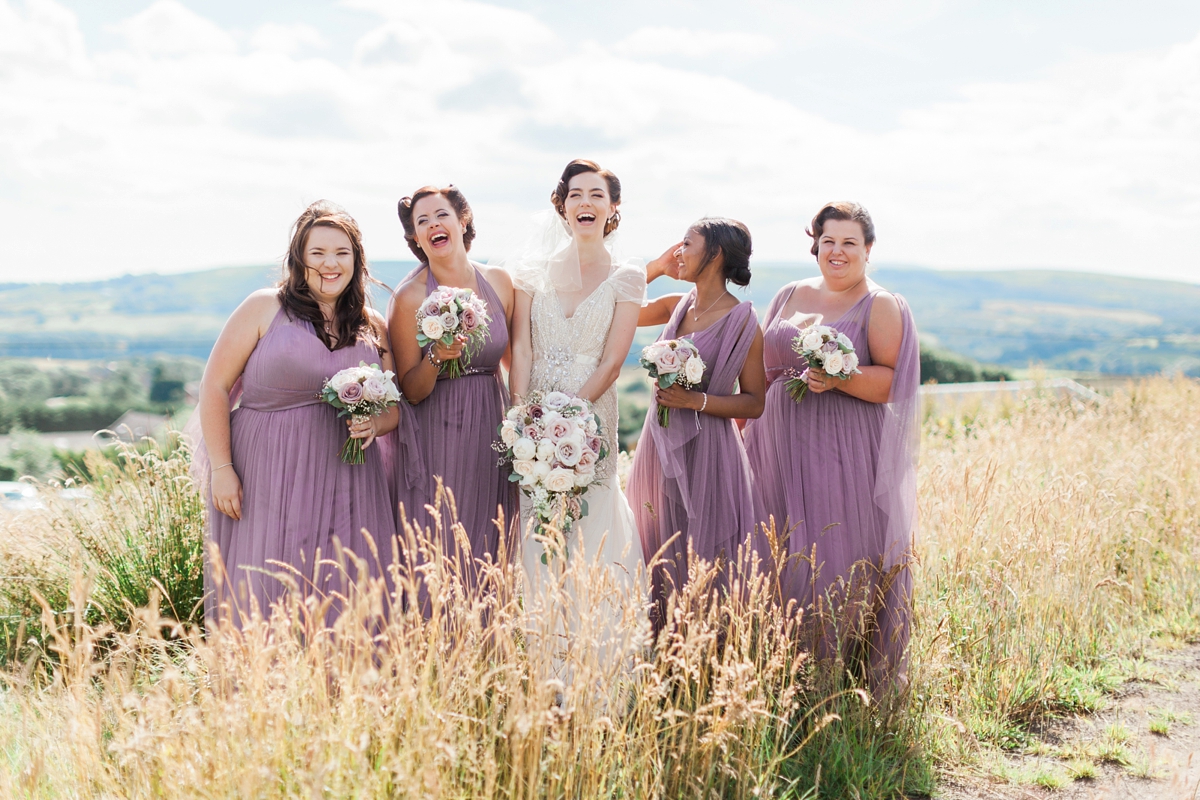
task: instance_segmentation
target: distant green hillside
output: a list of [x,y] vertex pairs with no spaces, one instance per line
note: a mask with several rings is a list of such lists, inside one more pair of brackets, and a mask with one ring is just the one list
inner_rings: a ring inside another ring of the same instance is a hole
[[[1200,376],[1200,285],[1068,272],[1035,271],[959,272],[885,266],[871,275],[876,281],[908,298],[925,341],[983,362],[1019,369],[1038,362],[1049,368],[1110,373],[1142,373],[1169,369]],[[226,317],[247,294],[276,280],[279,267],[255,266],[170,275],[140,275],[88,283],[60,284],[0,284],[0,355],[93,359],[164,353],[206,357]],[[816,274],[815,264],[758,263],[747,295],[763,313],[775,292],[791,280]],[[372,265],[376,276],[393,287],[415,265],[402,262],[378,262]],[[652,294],[683,290],[684,285],[655,285]],[[379,292],[375,304],[384,308],[386,292]]]

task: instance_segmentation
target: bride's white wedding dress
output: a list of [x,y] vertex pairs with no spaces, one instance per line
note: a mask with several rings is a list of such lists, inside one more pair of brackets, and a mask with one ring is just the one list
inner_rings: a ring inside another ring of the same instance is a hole
[[[564,314],[557,291],[548,282],[532,288],[531,323],[533,357],[529,389],[545,392],[558,391],[575,396],[596,369],[606,346],[617,302],[640,302],[645,293],[645,276],[640,266],[630,263],[614,267],[609,277],[579,304],[570,318]],[[616,467],[618,406],[615,384],[593,403],[609,453],[597,465],[596,478],[586,491],[587,514],[575,524],[568,537],[569,560],[584,558],[602,563],[617,573],[622,582],[632,589],[633,579],[643,565],[642,551],[633,513],[619,484]],[[548,567],[542,561],[543,545],[526,534],[522,546],[522,559],[529,586],[535,586]],[[528,530],[529,505],[527,499],[522,502],[522,527]]]

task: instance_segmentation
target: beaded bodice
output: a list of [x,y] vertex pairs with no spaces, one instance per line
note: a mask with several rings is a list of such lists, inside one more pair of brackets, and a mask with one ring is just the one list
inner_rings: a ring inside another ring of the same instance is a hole
[[[610,276],[580,303],[570,318],[565,316],[556,292],[552,289],[535,292],[531,306],[531,326],[533,353],[530,388],[541,392],[560,391],[573,395],[579,391],[599,364],[606,345],[617,301]],[[618,405],[616,388],[613,384],[594,404],[610,454],[597,465],[596,476],[599,482],[614,474],[617,450]]]

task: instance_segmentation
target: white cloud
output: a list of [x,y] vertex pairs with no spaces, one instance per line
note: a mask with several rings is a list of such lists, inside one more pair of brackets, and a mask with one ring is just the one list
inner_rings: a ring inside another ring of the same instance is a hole
[[[332,55],[318,30],[302,25],[260,27],[243,40],[176,2],[163,0],[116,26],[127,44],[109,51],[88,52],[72,15],[48,0],[16,5],[0,0],[0,218],[9,257],[0,263],[0,280],[73,279],[130,271],[167,270],[270,261],[282,251],[290,220],[310,201],[324,196],[346,205],[363,225],[372,258],[407,257],[394,211],[396,198],[427,182],[456,182],[473,201],[480,231],[477,255],[500,255],[519,241],[527,214],[543,205],[564,162],[575,156],[594,157],[618,171],[626,187],[623,230],[630,251],[656,253],[702,213],[727,214],[750,223],[760,257],[807,259],[804,224],[822,201],[839,197],[858,198],[872,210],[881,234],[874,260],[949,266],[1068,266],[1199,279],[1200,232],[1194,224],[1200,204],[1200,39],[1165,50],[1112,57],[1082,57],[1032,81],[964,87],[960,100],[908,112],[889,133],[865,132],[828,117],[819,106],[801,108],[728,78],[699,72],[669,59],[645,60],[630,46],[647,28],[617,44],[563,39],[530,14],[459,0],[437,6],[358,0],[353,5],[380,18],[345,60]],[[676,47],[714,47],[712,38],[688,39],[696,31],[673,31]]]
[[740,31],[715,31],[662,27],[645,27],[635,31],[617,44],[614,50],[621,55],[636,58],[682,57],[686,58],[725,57],[741,58],[763,55],[776,49],[776,42],[768,36]]

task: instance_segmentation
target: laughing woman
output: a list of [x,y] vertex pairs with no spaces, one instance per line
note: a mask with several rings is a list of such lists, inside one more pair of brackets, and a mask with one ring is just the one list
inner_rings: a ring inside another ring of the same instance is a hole
[[[868,258],[875,239],[874,225],[867,211],[856,203],[840,202],[825,205],[814,218],[809,233],[821,276],[791,283],[780,290],[767,311],[764,350],[769,386],[764,414],[746,426],[747,449],[764,504],[763,517],[772,516],[790,555],[781,576],[785,598],[793,599],[820,623],[818,653],[835,656],[835,638],[841,639],[842,652],[862,635],[872,636],[869,664],[877,689],[902,676],[908,635],[911,578],[906,567],[915,528],[916,401],[919,378],[918,347],[914,322],[904,298],[884,290],[867,276]],[[862,371],[843,381],[807,367],[791,347],[801,329],[813,323],[830,325],[851,339]],[[801,377],[809,387],[801,402],[793,400],[786,387],[788,377]]]
[[[496,561],[501,554],[501,521],[506,527],[513,519],[517,507],[514,491],[491,446],[506,409],[506,394],[499,369],[507,361],[514,299],[512,282],[505,270],[477,265],[466,256],[475,235],[472,211],[463,194],[453,186],[442,188],[427,186],[400,200],[398,211],[409,247],[421,263],[396,290],[390,314],[391,341],[403,393],[414,406],[420,446],[427,476],[426,503],[437,503],[434,480],[438,477],[451,492],[470,545],[470,554],[460,553],[450,523],[449,498],[443,496],[439,512],[444,523],[440,529],[444,554],[455,558],[468,589],[475,588],[478,578],[478,559]],[[418,344],[416,314],[422,304],[439,286],[470,289],[486,303],[490,319],[483,343],[473,350],[462,337],[447,345],[436,341],[424,348]],[[424,527],[432,524],[424,508],[407,508],[408,516]],[[459,361],[462,376],[452,378],[444,366],[450,361]]]
[[[755,507],[749,463],[734,419],[756,418],[762,412],[766,390],[762,356],[762,336],[752,303],[739,300],[728,291],[728,282],[745,287],[750,279],[751,236],[744,223],[722,218],[703,218],[691,226],[675,253],[676,265],[665,274],[696,285],[690,293],[659,298],[642,310],[640,325],[667,324],[658,341],[686,338],[693,342],[707,369],[692,390],[677,384],[657,390],[643,428],[628,483],[628,492],[647,560],[659,552],[662,562],[652,571],[655,626],[662,627],[668,594],[686,584],[688,550],[709,561],[728,564],[755,525]],[[668,425],[659,425],[657,408],[671,409]]]
[[[370,447],[375,438],[396,429],[402,408],[349,425],[351,435],[364,440],[365,464],[344,464],[338,455],[348,426],[317,396],[325,381],[338,371],[365,362],[392,369],[383,317],[366,307],[368,271],[357,223],[337,205],[320,200],[309,207],[295,223],[285,265],[285,276],[277,288],[255,292],[240,305],[223,328],[205,368],[198,416],[204,440],[197,448],[201,484],[210,479],[209,538],[218,548],[224,566],[206,561],[206,618],[227,617],[241,625],[255,609],[265,614],[284,594],[287,585],[274,575],[288,570],[306,594],[342,591],[336,569],[317,560],[335,558],[335,540],[372,563],[363,528],[379,540],[381,553],[389,553],[395,522],[380,447]],[[240,395],[240,407],[229,411]]]

